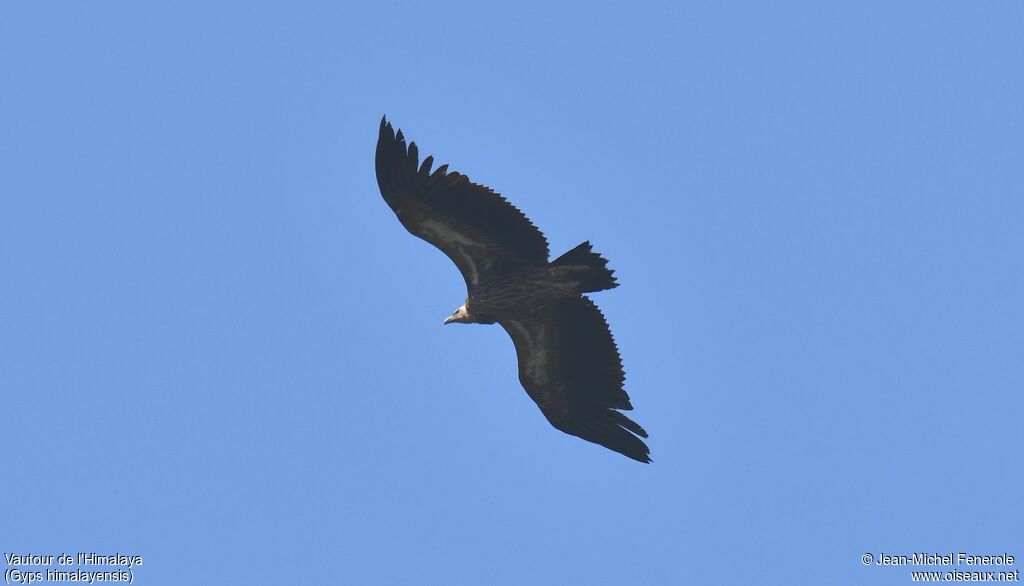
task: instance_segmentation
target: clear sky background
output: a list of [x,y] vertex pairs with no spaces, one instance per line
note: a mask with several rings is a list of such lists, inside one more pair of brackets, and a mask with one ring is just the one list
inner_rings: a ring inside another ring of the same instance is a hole
[[[908,584],[910,568],[863,567],[862,553],[960,552],[1024,556],[1024,515],[1021,504],[1024,391],[1024,6],[1020,2],[909,2],[884,3],[507,3],[501,7],[462,4],[7,2],[0,7],[0,387],[3,403],[0,550],[19,553],[116,552],[143,555],[137,584]],[[509,196],[547,235],[555,255],[589,239],[610,261],[623,286],[593,296],[610,321],[626,366],[635,419],[649,431],[654,464],[644,465],[552,429],[519,385],[512,342],[498,326],[441,326],[465,295],[463,280],[444,254],[406,233],[378,193],[372,156],[382,113],[436,159]]]

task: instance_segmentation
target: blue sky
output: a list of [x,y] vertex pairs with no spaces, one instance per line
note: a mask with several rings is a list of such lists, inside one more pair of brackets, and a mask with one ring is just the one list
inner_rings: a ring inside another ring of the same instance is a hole
[[[0,391],[4,407],[0,550],[18,553],[115,552],[143,555],[139,584],[907,584],[910,568],[864,567],[862,553],[960,552],[1024,554],[1020,493],[1024,362],[1024,76],[1023,8],[1018,2],[512,4],[176,3],[5,3],[0,10]],[[545,232],[556,255],[587,239],[610,261],[623,286],[593,296],[610,321],[626,367],[635,418],[649,431],[654,464],[645,466],[552,429],[518,384],[512,343],[498,326],[440,326],[465,295],[462,278],[443,254],[406,233],[380,197],[372,168],[378,121],[384,113],[427,153],[505,194]]]

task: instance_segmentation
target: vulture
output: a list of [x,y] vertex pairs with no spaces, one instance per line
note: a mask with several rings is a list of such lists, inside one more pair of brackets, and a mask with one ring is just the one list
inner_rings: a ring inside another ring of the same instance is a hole
[[468,298],[443,323],[499,324],[509,334],[516,350],[520,383],[552,426],[561,431],[605,447],[642,463],[651,462],[644,429],[620,411],[633,409],[623,385],[625,377],[619,353],[603,314],[585,294],[611,289],[618,285],[606,259],[594,252],[587,241],[551,261],[545,236],[523,213],[495,191],[441,165],[432,171],[433,157],[428,155],[420,164],[416,142],[407,145],[401,129],[396,133],[385,117],[381,121],[375,157],[376,176],[382,197],[407,231],[437,247],[455,263],[465,280]]

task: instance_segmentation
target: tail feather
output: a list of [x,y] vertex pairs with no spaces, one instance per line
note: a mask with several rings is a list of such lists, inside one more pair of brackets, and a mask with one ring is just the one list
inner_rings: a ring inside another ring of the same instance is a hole
[[586,241],[551,262],[549,266],[556,267],[580,267],[584,269],[584,274],[580,277],[581,293],[595,292],[613,288],[618,286],[612,270],[607,268],[608,261],[597,253],[593,252],[590,242]]

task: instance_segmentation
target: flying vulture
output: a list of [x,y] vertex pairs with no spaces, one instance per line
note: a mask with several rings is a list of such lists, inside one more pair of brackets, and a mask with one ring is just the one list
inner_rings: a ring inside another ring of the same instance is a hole
[[375,159],[377,180],[382,196],[407,231],[441,249],[456,265],[467,283],[467,299],[444,323],[500,324],[509,334],[516,349],[520,382],[554,428],[620,453],[639,462],[650,462],[649,449],[641,439],[648,436],[643,428],[619,411],[633,409],[623,385],[624,373],[618,351],[603,315],[586,295],[618,286],[606,261],[585,242],[550,262],[546,238],[527,217],[498,193],[443,165],[431,172],[433,157],[427,156],[420,165],[416,143],[407,144],[400,129],[396,134],[386,117],[381,121]]

